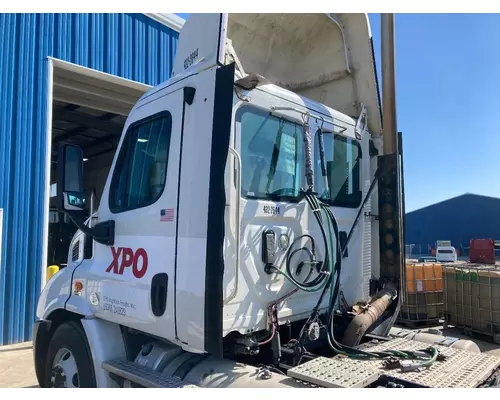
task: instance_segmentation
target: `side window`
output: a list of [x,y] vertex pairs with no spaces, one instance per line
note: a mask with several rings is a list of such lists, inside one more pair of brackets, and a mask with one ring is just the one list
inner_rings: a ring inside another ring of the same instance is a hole
[[321,175],[321,162],[319,152],[319,142],[318,135],[315,136],[315,186],[321,199],[327,203],[335,207],[356,208],[361,204],[362,198],[362,192],[360,186],[360,174],[361,150],[359,143],[355,140],[335,134],[324,132],[324,143],[325,157],[327,173],[328,191],[326,190],[323,179]]
[[172,124],[171,113],[163,112],[132,124],[128,129],[119,154],[111,183],[109,201],[110,210],[114,213],[118,213],[132,210],[150,205],[157,201],[163,192],[165,185]]

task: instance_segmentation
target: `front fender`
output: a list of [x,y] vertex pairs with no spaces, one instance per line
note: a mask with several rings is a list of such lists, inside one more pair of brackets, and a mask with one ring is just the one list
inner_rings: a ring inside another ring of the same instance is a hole
[[90,317],[94,315],[93,311],[88,303],[86,295],[86,279],[78,279],[84,284],[84,291],[79,295],[72,295],[72,288],[73,273],[77,266],[68,266],[58,272],[51,278],[42,291],[37,306],[37,317],[40,319],[47,319],[55,309],[63,309],[86,317]]
[[70,296],[71,292],[72,278],[73,272],[76,266],[69,266],[69,265],[55,274],[47,283],[43,289],[38,300],[36,316],[40,319],[46,319],[55,309],[64,309],[66,302]]

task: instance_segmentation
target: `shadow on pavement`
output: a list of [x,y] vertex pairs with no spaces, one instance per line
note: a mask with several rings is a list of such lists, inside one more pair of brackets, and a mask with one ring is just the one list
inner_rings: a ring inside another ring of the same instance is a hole
[[20,347],[8,348],[2,349],[0,346],[0,353],[6,353],[18,351],[25,350],[33,349],[31,345],[28,346]]

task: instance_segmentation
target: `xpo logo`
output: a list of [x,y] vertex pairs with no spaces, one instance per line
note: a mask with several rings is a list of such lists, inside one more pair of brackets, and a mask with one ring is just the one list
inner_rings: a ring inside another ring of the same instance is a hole
[[116,249],[113,247],[111,248],[113,259],[112,263],[107,267],[106,272],[110,272],[114,274],[123,275],[124,269],[132,267],[132,272],[135,278],[140,279],[145,275],[148,265],[148,259],[147,252],[142,248],[140,248],[135,251],[133,249],[124,247],[119,247]]

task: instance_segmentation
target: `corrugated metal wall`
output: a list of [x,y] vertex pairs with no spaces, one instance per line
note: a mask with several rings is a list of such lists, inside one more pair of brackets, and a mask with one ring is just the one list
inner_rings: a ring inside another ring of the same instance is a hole
[[3,223],[3,240],[0,269],[0,345],[30,340],[32,323],[40,288],[42,256],[43,202],[44,198],[47,83],[48,55],[52,57],[150,85],[155,85],[169,78],[177,41],[178,33],[141,14],[0,14],[0,35],[2,42],[0,49],[0,208],[4,208]]

